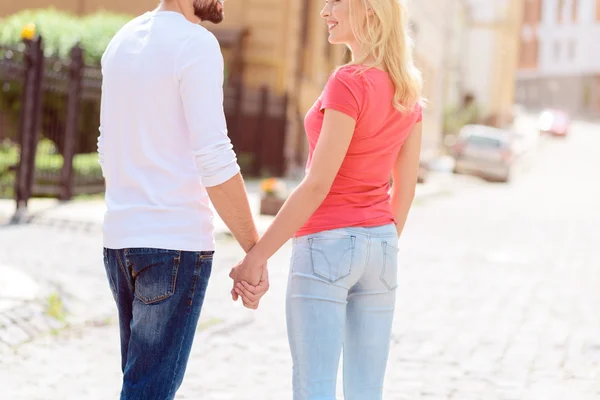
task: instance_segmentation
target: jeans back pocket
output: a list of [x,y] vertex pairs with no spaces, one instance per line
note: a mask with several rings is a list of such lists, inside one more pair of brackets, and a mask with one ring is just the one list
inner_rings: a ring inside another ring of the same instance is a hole
[[349,275],[352,270],[356,237],[354,236],[347,236],[333,238],[323,237],[309,238],[312,267],[315,275],[331,283],[335,282]]
[[126,262],[134,280],[135,292],[137,298],[146,304],[152,304],[166,299],[172,296],[175,292],[177,277],[180,261],[181,253],[178,251],[151,251],[145,252],[140,249],[131,249],[126,255]]

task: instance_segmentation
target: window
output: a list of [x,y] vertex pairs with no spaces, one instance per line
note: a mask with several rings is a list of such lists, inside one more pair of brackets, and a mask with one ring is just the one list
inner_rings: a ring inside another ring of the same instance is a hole
[[569,58],[571,61],[575,60],[576,56],[576,50],[577,44],[574,38],[569,43]]
[[526,24],[536,25],[536,23],[541,21],[541,0],[527,0],[523,3],[524,5],[524,15],[523,19]]
[[538,59],[538,42],[537,38],[533,37],[534,38],[525,39],[521,42],[520,55],[520,68],[536,68]]
[[563,17],[564,5],[564,0],[558,0],[557,5],[558,3],[557,14],[557,22],[560,23],[563,21]]
[[561,46],[560,42],[556,41],[554,44],[554,57],[555,61],[559,61],[561,57]]

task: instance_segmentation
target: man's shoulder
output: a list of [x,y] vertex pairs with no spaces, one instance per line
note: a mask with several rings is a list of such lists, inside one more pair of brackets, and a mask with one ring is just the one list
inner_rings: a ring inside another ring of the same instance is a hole
[[147,19],[149,13],[145,13],[130,20],[121,27],[113,36],[106,47],[103,54],[102,59],[102,64],[104,64],[104,60],[111,51],[115,45],[115,43],[121,42],[127,38],[129,32],[135,29],[136,26],[140,25],[143,21]]
[[119,29],[115,35],[114,34],[113,40],[118,39],[123,33],[132,30],[130,29],[135,29],[135,27],[145,22],[149,17],[150,12],[145,13],[133,18],[127,22]]
[[219,43],[215,35],[210,31],[204,27],[200,25],[196,24],[190,24],[188,27],[189,31],[187,36],[189,36],[185,44],[186,50],[197,51],[213,51],[217,49],[220,51]]

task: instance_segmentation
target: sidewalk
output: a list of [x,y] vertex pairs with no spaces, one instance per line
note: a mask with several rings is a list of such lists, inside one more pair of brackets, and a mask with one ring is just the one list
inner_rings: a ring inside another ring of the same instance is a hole
[[[14,347],[49,332],[56,332],[65,327],[74,326],[105,324],[114,320],[114,308],[106,288],[103,269],[96,267],[102,263],[98,249],[101,243],[101,226],[105,211],[105,202],[101,199],[61,202],[51,199],[33,199],[30,203],[26,220],[31,224],[8,225],[0,233],[0,250],[6,255],[0,258],[0,354],[5,347]],[[252,315],[242,311],[222,313],[217,305],[225,302],[222,293],[228,293],[230,282],[228,275],[229,269],[244,256],[224,223],[215,211],[214,225],[218,251],[213,266],[212,290],[221,296],[207,296],[206,302],[214,305],[203,316],[199,327],[207,335],[250,323]],[[275,217],[259,215],[260,199],[259,181],[249,181],[247,185],[250,204],[259,233],[264,233]],[[415,203],[423,202],[427,197],[451,191],[451,176],[433,178],[426,184],[418,186]],[[9,200],[0,200],[0,221],[10,219],[14,210],[14,203]],[[33,249],[34,253],[21,257],[13,256]],[[294,188],[298,182],[287,181],[288,190]],[[54,255],[36,261],[36,254]],[[71,260],[65,264],[64,258]],[[286,248],[284,259],[288,256]]]

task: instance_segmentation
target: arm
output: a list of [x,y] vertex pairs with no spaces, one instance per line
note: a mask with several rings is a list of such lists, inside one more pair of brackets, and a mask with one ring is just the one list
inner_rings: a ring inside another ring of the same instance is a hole
[[[217,212],[246,252],[258,241],[258,236],[252,216],[245,188],[236,157],[228,135],[223,106],[223,60],[219,45],[213,36],[207,37],[195,37],[184,45],[177,61],[180,93],[186,119],[190,134],[191,150],[202,181]],[[253,284],[258,284],[261,274],[250,279]]]
[[234,177],[219,185],[212,187],[206,187],[211,201],[219,215],[246,253],[258,242],[259,238],[252,216],[243,180],[241,174],[237,173]]
[[264,293],[264,286],[254,287],[238,277],[245,271],[255,271],[266,270],[265,263],[309,218],[323,202],[330,190],[345,157],[353,136],[359,113],[363,88],[362,80],[351,74],[341,73],[333,74],[322,93],[321,110],[324,114],[321,129],[312,158],[311,168],[304,179],[287,200],[266,233],[241,262],[234,267],[230,275],[234,281],[232,295],[234,300],[240,295],[247,308],[256,308],[260,299]]
[[396,159],[392,173],[393,182],[390,203],[396,222],[396,227],[399,237],[403,229],[411,206],[414,199],[415,192],[418,176],[422,134],[422,123],[418,122],[414,127],[402,147]]
[[326,109],[321,132],[314,152],[311,167],[307,175],[286,201],[273,222],[256,246],[248,253],[247,257],[250,261],[250,265],[259,266],[263,264],[303,225],[322,203],[327,195],[343,161],[351,141],[354,132],[356,121],[351,117],[341,112],[331,109]]

